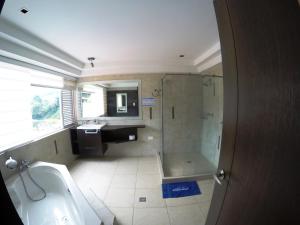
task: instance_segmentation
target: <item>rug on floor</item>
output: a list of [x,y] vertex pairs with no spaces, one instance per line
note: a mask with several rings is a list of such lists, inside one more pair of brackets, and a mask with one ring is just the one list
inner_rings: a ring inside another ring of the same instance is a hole
[[163,199],[164,198],[177,198],[181,197],[197,195],[201,194],[200,188],[199,187],[196,181],[190,181],[188,182],[184,182],[168,183],[162,184]]

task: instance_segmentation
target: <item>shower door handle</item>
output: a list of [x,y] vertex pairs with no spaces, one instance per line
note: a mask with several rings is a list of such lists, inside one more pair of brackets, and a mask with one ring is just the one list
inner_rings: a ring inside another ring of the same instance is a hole
[[175,108],[176,107],[172,106],[172,118],[174,121],[175,117]]
[[217,173],[213,175],[215,181],[220,185],[222,185],[222,182],[225,178],[225,172],[222,168],[222,170],[217,171]]

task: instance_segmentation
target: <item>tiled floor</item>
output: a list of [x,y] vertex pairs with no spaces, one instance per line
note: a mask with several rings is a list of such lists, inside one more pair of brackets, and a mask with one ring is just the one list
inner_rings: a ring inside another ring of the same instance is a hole
[[192,175],[211,174],[215,174],[216,170],[215,166],[210,163],[206,158],[197,152],[185,152],[183,153],[178,153],[164,154],[164,159],[163,157],[164,163],[163,167],[164,169],[164,173],[166,177],[190,176]]
[[[83,192],[90,187],[116,216],[119,225],[204,225],[212,194],[213,184],[213,180],[199,181],[198,183],[203,194],[195,196],[173,199],[162,199],[161,183],[156,157],[126,158],[122,158],[84,159],[76,160],[69,169],[71,174]],[[146,202],[139,202],[139,197],[146,197]]]

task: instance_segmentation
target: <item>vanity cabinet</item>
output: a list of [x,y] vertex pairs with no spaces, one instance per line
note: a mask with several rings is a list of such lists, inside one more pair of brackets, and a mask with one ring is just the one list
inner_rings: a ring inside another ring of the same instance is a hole
[[138,128],[145,128],[145,125],[109,125],[102,128],[102,138],[103,142],[108,143],[120,143],[132,141],[137,141],[138,137],[137,127]]
[[103,143],[102,140],[102,132],[103,131],[94,129],[95,130],[89,130],[73,128],[72,130],[71,128],[71,136],[72,142],[73,154],[77,154],[83,156],[103,156],[105,153],[107,149],[107,144]]
[[79,129],[76,127],[71,128],[71,138],[72,144],[73,154],[84,156],[104,156],[105,152],[106,152],[108,147],[108,143],[120,143],[133,141],[137,141],[138,135],[137,128],[145,128],[145,125],[106,125],[98,129],[91,129],[93,128],[85,129]]

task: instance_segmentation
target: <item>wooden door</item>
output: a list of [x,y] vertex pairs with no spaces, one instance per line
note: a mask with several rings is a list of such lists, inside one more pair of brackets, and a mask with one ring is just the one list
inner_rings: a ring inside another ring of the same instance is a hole
[[225,170],[227,176],[223,184],[215,186],[212,204],[206,225],[293,225],[300,224],[300,193],[299,189],[300,179],[298,172],[300,168],[300,30],[300,10],[297,0],[215,0],[215,6],[222,49],[224,76],[224,121],[223,140],[219,168]]

